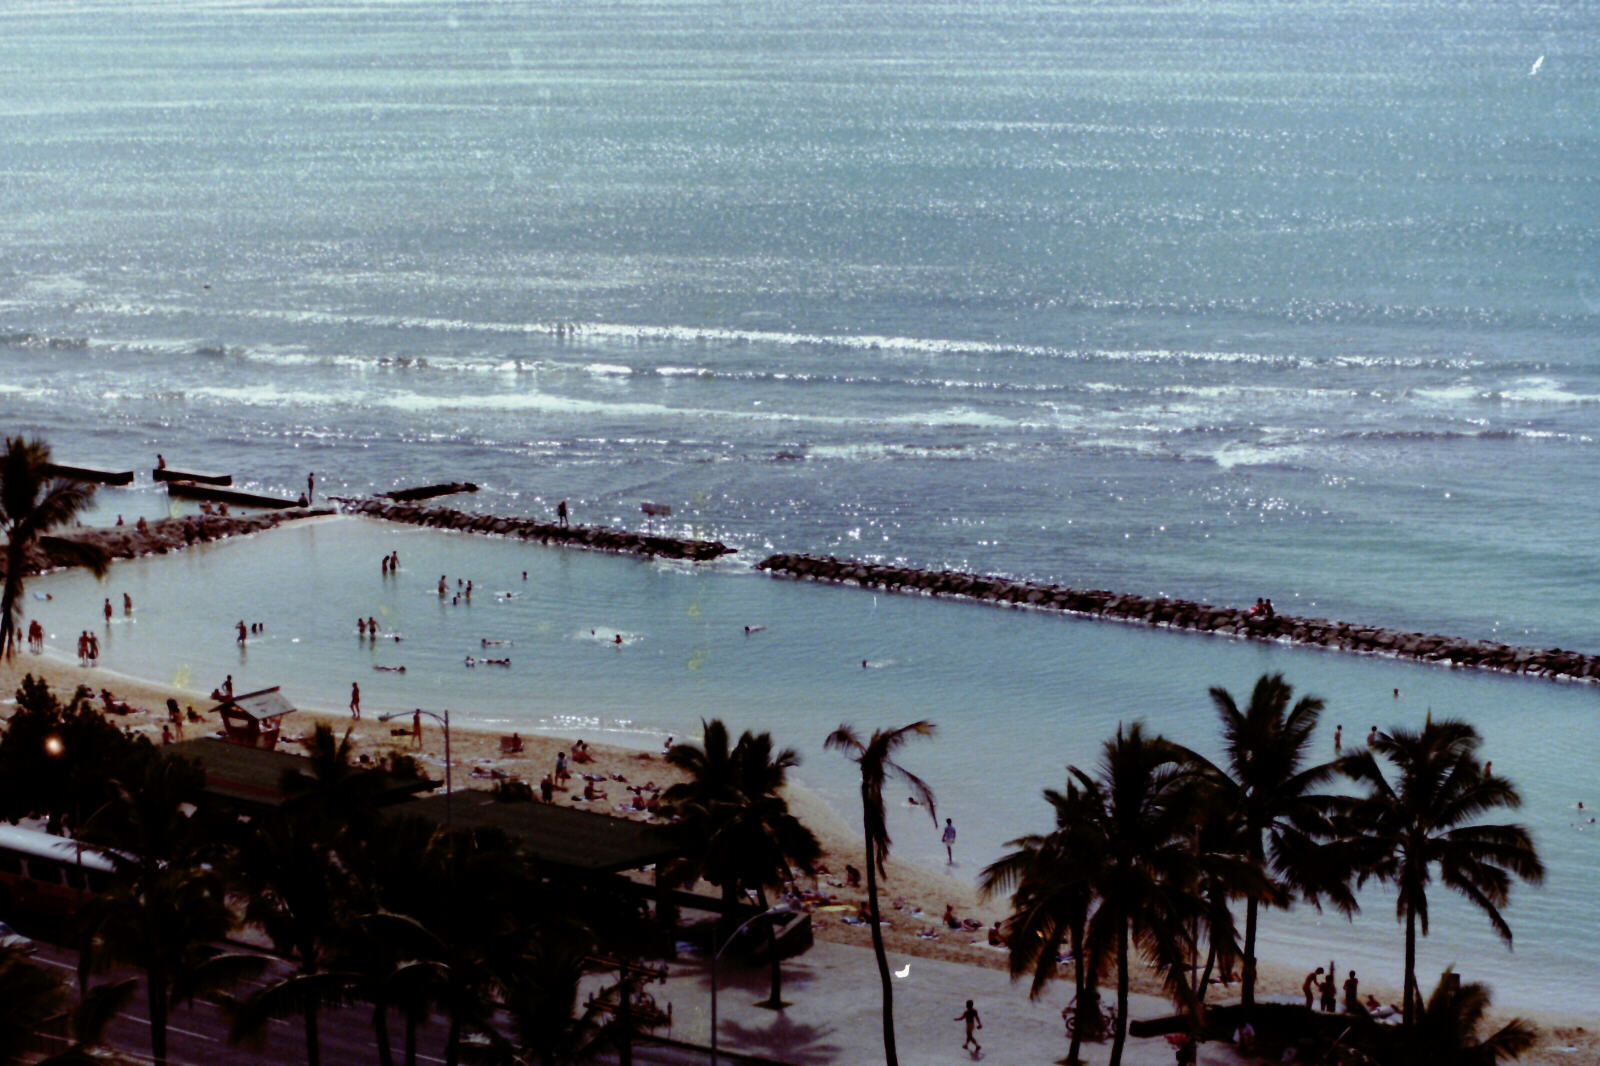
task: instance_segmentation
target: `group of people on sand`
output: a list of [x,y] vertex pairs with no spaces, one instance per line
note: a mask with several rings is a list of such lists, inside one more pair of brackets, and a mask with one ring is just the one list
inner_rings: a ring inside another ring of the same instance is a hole
[[[1336,965],[1331,961],[1326,968],[1320,966],[1306,975],[1302,985],[1305,1006],[1308,1010],[1313,1008],[1314,999],[1318,1000],[1321,1011],[1335,1014],[1339,1009]],[[1370,1009],[1362,1004],[1359,994],[1359,984],[1356,972],[1351,969],[1343,983],[1344,1001],[1343,1010],[1347,1013],[1360,1013]],[[1375,1002],[1374,997],[1367,997]]]

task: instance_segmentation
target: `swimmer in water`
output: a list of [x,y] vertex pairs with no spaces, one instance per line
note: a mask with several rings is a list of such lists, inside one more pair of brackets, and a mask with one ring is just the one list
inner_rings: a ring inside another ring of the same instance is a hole
[[614,643],[617,645],[621,645],[623,642],[623,638],[621,634],[617,633],[614,638]]

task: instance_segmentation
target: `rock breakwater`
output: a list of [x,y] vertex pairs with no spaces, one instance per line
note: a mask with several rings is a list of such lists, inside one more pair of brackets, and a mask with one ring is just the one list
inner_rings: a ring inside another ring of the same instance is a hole
[[[237,516],[201,515],[171,518],[131,525],[74,528],[66,535],[45,537],[30,545],[25,573],[34,574],[79,564],[77,557],[60,546],[61,541],[99,544],[114,559],[128,559],[180,550],[197,543],[204,543],[257,532],[292,521],[335,513],[329,509],[298,508],[289,510]],[[0,572],[4,571],[4,560],[0,557]]]
[[525,518],[508,518],[444,508],[421,507],[385,499],[340,500],[346,512],[391,521],[453,531],[499,535],[566,547],[694,561],[708,561],[735,551],[720,542],[680,538],[599,527],[545,523]]
[[967,598],[993,604],[1037,609],[1243,639],[1287,643],[1562,680],[1592,682],[1600,680],[1600,657],[1556,648],[1542,650],[1500,643],[1279,614],[1268,616],[1251,610],[1190,601],[1023,582],[957,571],[934,571],[799,554],[775,554],[756,563],[756,569],[791,578],[850,584],[891,592]]

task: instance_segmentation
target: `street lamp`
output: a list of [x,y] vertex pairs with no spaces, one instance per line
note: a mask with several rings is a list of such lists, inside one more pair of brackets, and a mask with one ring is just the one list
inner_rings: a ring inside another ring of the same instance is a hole
[[718,996],[717,963],[724,952],[745,929],[757,921],[766,918],[773,918],[790,913],[790,906],[786,903],[778,903],[766,910],[752,916],[735,929],[723,942],[720,948],[716,948],[716,926],[712,926],[711,985],[711,1066],[717,1066],[718,1058]]
[[[449,709],[439,712],[417,708],[411,714],[416,715],[424,715],[442,723],[445,741],[446,777],[446,805],[447,831],[453,832],[452,795],[452,780],[451,776],[452,762],[451,755],[450,714]],[[387,722],[399,717],[403,717],[406,712],[393,712],[377,716],[380,722]]]

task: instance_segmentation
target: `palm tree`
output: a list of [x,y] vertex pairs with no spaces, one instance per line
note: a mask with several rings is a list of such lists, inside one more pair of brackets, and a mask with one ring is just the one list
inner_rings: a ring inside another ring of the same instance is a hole
[[898,748],[913,737],[933,735],[935,728],[932,722],[921,720],[905,726],[888,730],[874,730],[870,740],[864,744],[851,726],[842,724],[826,738],[824,747],[843,751],[860,766],[869,911],[872,940],[880,974],[883,1030],[887,1066],[898,1066],[894,1035],[891,978],[882,938],[877,890],[877,876],[885,875],[891,842],[887,829],[883,788],[890,777],[903,781],[911,788],[914,797],[928,812],[936,829],[938,824],[933,793],[926,783],[890,758]]
[[[1496,932],[1510,945],[1513,934],[1499,911],[1509,900],[1512,877],[1539,884],[1545,871],[1527,830],[1520,825],[1476,823],[1474,818],[1493,809],[1520,807],[1520,795],[1509,781],[1486,771],[1476,756],[1481,737],[1470,724],[1452,719],[1435,721],[1430,714],[1420,730],[1395,729],[1378,735],[1367,749],[1340,760],[1340,768],[1368,791],[1353,803],[1343,829],[1359,862],[1359,884],[1370,878],[1395,885],[1397,918],[1406,924],[1404,1022],[1408,1027],[1415,1020],[1416,940],[1419,924],[1424,937],[1428,931],[1427,889],[1436,869],[1443,884],[1463,895],[1485,913]],[[1380,758],[1391,767],[1387,774]]]
[[1451,967],[1445,970],[1412,1029],[1402,1032],[1393,1061],[1411,1066],[1491,1066],[1503,1060],[1517,1058],[1534,1044],[1538,1037],[1537,1030],[1521,1018],[1514,1018],[1487,1037],[1479,1037],[1478,1032],[1491,1004],[1491,996],[1486,986],[1478,983],[1461,983]]
[[1095,1000],[1102,959],[1088,954],[1084,937],[1096,902],[1093,872],[1101,866],[1106,854],[1103,812],[1092,806],[1098,797],[1069,780],[1065,793],[1044,789],[1044,797],[1054,811],[1056,828],[1050,834],[1031,834],[1006,843],[1016,849],[985,868],[979,886],[986,897],[1013,891],[1013,911],[1006,923],[1010,973],[1014,980],[1031,971],[1030,999],[1037,999],[1055,976],[1063,939],[1069,939],[1074,971],[1074,1003],[1084,1009],[1071,1029],[1067,1063],[1078,1063],[1082,1037],[1095,1037],[1100,1014],[1087,1008]]
[[[725,920],[732,917],[732,906],[745,888],[755,889],[762,912],[768,909],[767,888],[791,880],[795,867],[808,872],[820,856],[820,846],[814,834],[790,813],[783,795],[787,770],[799,764],[799,754],[787,748],[774,755],[771,734],[745,732],[730,753],[727,748],[727,729],[720,719],[704,724],[705,748],[689,744],[676,745],[667,754],[668,761],[689,771],[691,779],[668,787],[662,800],[680,814],[686,827],[685,837],[698,845],[689,862],[710,882],[722,886]],[[776,923],[768,923],[772,983],[768,1006],[781,1009],[781,964]]]
[[1209,690],[1222,722],[1225,760],[1222,769],[1210,766],[1215,808],[1227,822],[1238,848],[1254,868],[1267,877],[1260,889],[1246,893],[1241,1002],[1246,1011],[1255,1005],[1257,917],[1261,905],[1287,907],[1297,895],[1319,907],[1324,895],[1347,917],[1356,909],[1348,867],[1340,867],[1337,850],[1319,846],[1319,842],[1333,833],[1329,815],[1335,800],[1316,791],[1338,771],[1336,762],[1308,765],[1307,752],[1324,705],[1321,699],[1306,696],[1290,705],[1293,691],[1280,674],[1263,675],[1255,684],[1248,706],[1241,712],[1233,697],[1220,686]]
[[324,956],[346,917],[352,892],[347,871],[334,852],[340,826],[323,818],[320,810],[293,800],[257,821],[236,851],[232,865],[237,876],[237,889],[246,896],[245,921],[260,925],[280,953],[291,954],[299,961],[295,972],[262,988],[244,1004],[233,1025],[235,1037],[264,1026],[268,1018],[294,1012],[303,1016],[308,1066],[318,1066],[321,1060],[318,1027],[319,1010],[324,1000],[344,1002],[348,978],[324,974]]
[[66,1013],[70,1005],[70,991],[65,981],[43,966],[32,963],[21,947],[0,946],[0,1062],[20,1062],[33,1047],[37,1030],[45,1023]]
[[50,448],[39,439],[28,441],[20,437],[6,437],[4,452],[0,456],[0,528],[6,536],[4,584],[0,594],[0,657],[11,658],[20,639],[19,626],[22,612],[24,575],[28,568],[28,549],[35,543],[49,538],[52,549],[89,568],[98,577],[104,576],[110,560],[109,553],[99,545],[45,536],[51,529],[70,523],[90,503],[96,487],[92,484],[53,477],[49,474]]
[[1139,722],[1120,729],[1105,745],[1096,777],[1072,765],[1067,770],[1084,794],[1082,813],[1099,823],[1094,831],[1104,837],[1104,858],[1092,872],[1094,892],[1100,901],[1090,925],[1088,951],[1114,951],[1117,980],[1117,1014],[1110,1066],[1119,1066],[1127,1035],[1130,949],[1134,947],[1160,970],[1167,990],[1181,1007],[1193,1011],[1196,1002],[1188,980],[1187,956],[1193,940],[1189,928],[1202,917],[1203,903],[1195,892],[1202,866],[1192,838],[1203,807],[1204,782],[1186,750],[1159,736],[1146,737]]
[[88,966],[106,960],[129,962],[145,973],[150,1016],[152,1057],[159,1064],[166,1063],[168,1015],[171,1004],[191,1001],[199,993],[230,983],[259,966],[256,959],[235,955],[217,955],[212,948],[234,925],[226,898],[226,886],[207,852],[213,834],[192,824],[184,809],[198,793],[204,777],[196,764],[152,751],[140,767],[131,787],[121,787],[121,802],[96,821],[96,838],[112,845],[100,851],[114,866],[111,889],[91,899],[80,913],[80,933]]

